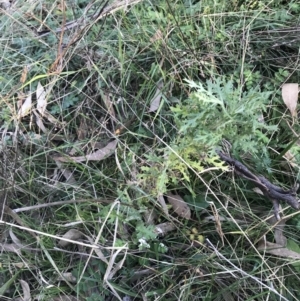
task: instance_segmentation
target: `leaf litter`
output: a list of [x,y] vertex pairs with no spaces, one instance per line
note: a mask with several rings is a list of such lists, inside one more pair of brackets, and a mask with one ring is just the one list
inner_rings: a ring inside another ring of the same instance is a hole
[[72,162],[72,161],[77,163],[85,161],[100,161],[105,159],[113,154],[116,149],[118,142],[118,140],[114,140],[110,142],[109,142],[105,147],[85,156],[72,157],[60,156],[56,156],[52,158],[56,161],[65,162]]
[[151,104],[149,110],[149,112],[156,112],[158,109],[160,105],[162,96],[162,89],[164,85],[164,82],[161,78],[156,84],[157,88],[155,93],[153,97],[150,102]]
[[40,114],[43,116],[46,110],[47,105],[46,92],[44,88],[41,84],[42,83],[38,82],[36,93],[37,101],[37,107],[36,107]]
[[282,97],[285,104],[289,110],[293,118],[294,117],[297,115],[296,109],[298,99],[299,87],[297,83],[287,83],[282,86]]
[[188,205],[183,199],[181,196],[169,193],[166,195],[168,201],[171,205],[174,211],[177,215],[181,217],[189,220],[191,217],[191,211]]
[[28,95],[23,103],[20,108],[18,112],[17,117],[18,119],[22,118],[26,116],[30,113],[32,106],[32,96],[30,92],[29,95]]
[[279,222],[277,222],[275,217],[273,217],[270,221],[271,224],[274,225],[274,235],[275,243],[266,240],[265,235],[258,243],[257,249],[262,252],[281,257],[292,259],[300,259],[300,248],[297,243],[292,249],[291,246],[291,242],[289,247],[289,241],[284,235],[284,228],[287,220],[286,218],[282,218]]

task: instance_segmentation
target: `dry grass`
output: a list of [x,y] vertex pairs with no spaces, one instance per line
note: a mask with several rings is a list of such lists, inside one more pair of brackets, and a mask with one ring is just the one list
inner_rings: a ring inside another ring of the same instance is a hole
[[[300,252],[298,231],[299,223],[298,213],[285,206],[282,211],[286,218],[279,225],[272,220],[272,204],[254,192],[248,182],[214,166],[206,166],[201,172],[179,153],[181,139],[174,112],[170,108],[183,103],[193,91],[184,79],[203,82],[222,76],[247,90],[258,87],[273,94],[264,118],[279,127],[266,146],[270,154],[270,163],[244,153],[241,159],[258,169],[268,163],[269,171],[261,170],[278,183],[288,186],[297,181],[297,164],[293,168],[280,155],[292,150],[297,140],[290,128],[297,133],[299,124],[286,113],[280,97],[280,85],[286,81],[299,82],[299,40],[296,36],[299,5],[295,0],[287,4],[283,1],[249,3],[243,8],[240,2],[220,1],[213,6],[211,1],[86,1],[20,1],[2,2],[0,55],[1,61],[0,143],[1,169],[0,173],[1,241],[0,297],[4,300],[186,300],[299,300],[297,289]],[[171,155],[186,166],[186,178],[174,166],[166,165]],[[281,242],[286,239],[280,255],[265,248],[266,244]]]

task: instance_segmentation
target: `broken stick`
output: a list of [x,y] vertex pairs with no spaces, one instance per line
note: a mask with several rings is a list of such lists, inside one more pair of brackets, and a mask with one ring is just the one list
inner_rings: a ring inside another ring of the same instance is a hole
[[277,220],[280,220],[279,209],[279,201],[284,201],[289,204],[292,208],[296,209],[300,209],[299,203],[295,196],[295,191],[291,190],[285,190],[278,186],[273,184],[263,176],[258,176],[251,172],[247,167],[237,160],[228,156],[224,153],[218,150],[217,153],[222,160],[233,167],[236,174],[240,176],[253,182],[263,193],[266,196],[273,202],[274,210],[274,214]]

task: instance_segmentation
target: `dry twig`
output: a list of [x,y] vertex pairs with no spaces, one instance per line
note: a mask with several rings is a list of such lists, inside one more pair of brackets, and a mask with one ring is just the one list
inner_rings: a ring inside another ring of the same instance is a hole
[[258,176],[251,172],[247,167],[237,160],[230,157],[226,155],[220,151],[216,151],[220,158],[228,164],[234,167],[234,170],[236,174],[253,182],[263,193],[266,196],[273,202],[274,208],[274,214],[277,220],[280,220],[279,209],[279,201],[284,201],[288,203],[292,207],[295,209],[299,209],[299,205],[298,201],[295,196],[295,192],[293,189],[285,190],[278,186],[273,184],[263,176]]

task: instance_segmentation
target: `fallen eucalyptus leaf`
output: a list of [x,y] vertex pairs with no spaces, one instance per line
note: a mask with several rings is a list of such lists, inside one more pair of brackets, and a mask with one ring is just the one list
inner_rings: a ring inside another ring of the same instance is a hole
[[191,212],[190,208],[184,200],[178,195],[174,195],[170,193],[168,193],[167,196],[168,202],[171,204],[174,211],[177,215],[186,219],[190,219],[191,217]]
[[[285,232],[283,232],[286,221],[286,219],[281,219],[275,227],[274,232],[274,236],[276,244],[283,246],[286,246],[287,240],[287,238],[282,234]],[[275,219],[274,221],[274,225],[276,223]],[[281,210],[281,208],[278,209]]]
[[[99,258],[101,260],[108,265],[108,262],[106,258],[100,249],[94,249],[94,251]],[[95,242],[91,237],[87,236],[86,235],[87,240],[92,244],[96,243]]]
[[162,207],[163,211],[166,215],[167,216],[169,216],[168,209],[168,207],[167,206],[163,195],[159,195],[157,199],[159,203]]
[[[76,241],[83,237],[83,233],[75,229],[70,229],[70,230],[66,232],[63,236],[63,238]],[[62,247],[65,247],[71,243],[71,242],[66,241],[62,240],[60,240],[58,244]]]
[[48,133],[48,131],[44,125],[42,120],[39,115],[34,108],[33,112],[36,117],[36,123],[37,125],[43,133]]
[[107,109],[107,113],[112,117],[115,118],[116,116],[114,108],[113,103],[111,100],[110,95],[106,93],[101,93],[102,99]]
[[282,257],[296,259],[300,259],[300,253],[295,252],[290,250],[287,248],[275,243],[273,243],[266,241],[261,240],[257,248],[260,251],[262,251],[269,254]]
[[8,252],[13,252],[20,256],[21,256],[21,247],[18,245],[14,243],[9,244],[5,243],[1,243],[0,246],[0,250],[2,254],[3,251]]
[[290,111],[291,114],[294,118],[297,114],[296,109],[298,98],[299,89],[297,83],[287,83],[282,86],[282,97],[285,104]]
[[117,146],[118,141],[116,140],[114,140],[106,145],[105,147],[85,156],[71,157],[61,157],[63,156],[53,157],[54,161],[68,162],[72,161],[77,163],[85,161],[100,161],[105,159],[114,153],[115,150]]
[[74,173],[68,169],[64,167],[63,163],[59,162],[60,161],[55,161],[56,164],[60,170],[62,174],[66,180],[65,183],[69,184],[70,185],[76,185],[77,183],[77,182],[74,176]]
[[173,223],[169,222],[164,222],[166,223],[162,223],[155,226],[155,233],[159,234],[157,235],[161,235],[163,236],[167,233],[176,229],[175,225]]
[[160,79],[156,84],[157,88],[154,96],[153,97],[151,101],[149,112],[155,112],[159,108],[162,96],[162,90],[164,83],[162,79]]
[[163,34],[161,30],[159,28],[155,33],[150,39],[150,42],[153,43],[158,40],[162,40],[163,38]]
[[292,167],[297,168],[298,168],[297,159],[295,158],[295,154],[292,153],[291,150],[289,150],[285,153],[284,157],[289,163]]
[[[25,65],[23,68],[22,73],[20,79],[20,83],[24,84],[27,78],[28,73],[29,69],[30,69],[28,65]],[[8,2],[9,4],[9,1],[7,0],[8,1],[4,0],[0,0],[0,6],[2,2],[2,6],[3,6],[3,2]]]
[[65,273],[61,273],[61,274],[58,278],[57,280],[60,281],[67,281],[71,283],[76,283],[77,281],[76,277],[74,276],[73,275],[71,272],[67,272]]
[[157,214],[153,208],[151,209],[147,209],[143,215],[144,217],[145,223],[148,225],[153,225],[155,224],[155,220],[157,220]]
[[20,283],[22,287],[23,293],[22,301],[29,301],[33,300],[31,298],[31,294],[29,286],[27,282],[23,280],[19,280]]
[[86,139],[86,136],[87,138],[89,131],[90,133],[90,127],[89,127],[86,119],[84,118],[82,118],[80,122],[80,124],[78,128],[77,129],[77,137],[79,141]]
[[44,88],[41,84],[42,83],[38,82],[36,93],[37,101],[37,109],[42,116],[44,115],[46,109],[47,103],[46,96],[46,92]]
[[20,108],[17,115],[18,119],[24,117],[29,114],[32,106],[32,96],[30,93],[26,98],[24,102]]
[[252,190],[257,193],[261,195],[264,195],[260,188],[256,187],[255,186]]

